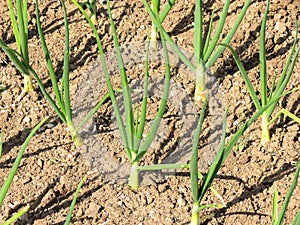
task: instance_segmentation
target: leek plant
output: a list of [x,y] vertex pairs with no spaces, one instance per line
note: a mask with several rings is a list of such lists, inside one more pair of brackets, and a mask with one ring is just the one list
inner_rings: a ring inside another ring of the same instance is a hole
[[[0,209],[2,205],[6,195],[9,189],[16,174],[21,161],[23,155],[31,139],[41,126],[47,121],[48,117],[47,117],[41,121],[30,133],[23,144],[11,169],[0,191]],[[20,210],[10,218],[5,221],[2,225],[8,225],[12,223],[22,216],[25,213],[30,209],[29,205],[27,205]],[[0,145],[2,149],[2,141],[0,141]]]
[[[190,61],[188,58],[179,48],[161,25],[161,19],[156,17],[157,12],[155,12],[156,7],[151,8],[149,4],[146,0],[142,0],[143,3],[155,26],[159,31],[161,35],[163,34],[167,42],[178,56],[183,62],[195,75],[196,84],[195,93],[195,101],[203,101],[206,95],[206,87],[205,78],[209,72],[209,68],[214,64],[223,52],[225,50],[225,46],[217,45],[220,41],[220,37],[223,30],[226,18],[229,10],[230,0],[226,0],[223,7],[222,13],[219,20],[216,30],[212,37],[212,25],[214,16],[214,12],[212,13],[208,31],[206,37],[203,37],[204,24],[203,19],[203,4],[204,4],[202,0],[196,0],[195,12],[194,27],[194,50],[195,62]],[[233,26],[226,36],[221,42],[228,44],[236,32],[242,20],[243,19],[250,4],[251,0],[246,0],[244,5],[238,17]]]
[[[28,40],[28,14],[27,10],[28,4],[27,0],[16,0],[16,13],[14,7],[13,0],[8,0],[8,6],[14,35],[18,50],[14,54],[15,57],[20,57],[22,61],[24,68],[22,72],[24,79],[24,87],[19,99],[27,93],[29,93],[33,91],[32,81],[29,70],[29,63]],[[0,40],[0,48],[2,48],[10,58],[13,62],[13,60],[5,50],[6,46],[2,40]]]
[[[284,220],[284,218],[289,202],[296,187],[297,186],[298,178],[300,171],[300,162],[297,162],[296,165],[296,171],[293,179],[292,184],[287,193],[284,200],[283,204],[279,213],[278,215],[278,206],[279,208],[278,199],[278,192],[276,188],[273,195],[272,208],[272,225],[282,225]],[[298,211],[291,225],[296,225],[300,224],[300,209],[298,209]]]
[[[232,47],[224,42],[220,45],[226,46],[230,49],[236,62],[238,67],[247,87],[248,91],[255,106],[257,110],[261,109],[263,107],[274,99],[281,95],[284,91],[291,77],[300,49],[300,44],[297,48],[298,36],[298,23],[296,20],[296,34],[294,42],[291,51],[284,68],[276,84],[276,75],[270,88],[268,88],[268,76],[267,72],[266,51],[265,42],[266,24],[270,0],[268,0],[267,3],[262,22],[260,33],[260,49],[259,53],[260,65],[260,101],[258,95],[257,95],[248,75],[240,60],[238,56]],[[262,131],[261,138],[261,144],[263,145],[270,140],[270,131],[269,127],[278,117],[282,113],[298,122],[300,121],[298,117],[284,109],[279,112],[272,120],[270,118],[274,111],[278,103],[279,99],[261,115],[261,127]]]
[[[120,107],[117,102],[116,96],[111,82],[105,57],[101,41],[98,33],[93,23],[85,11],[76,0],[71,0],[79,9],[89,23],[96,38],[102,66],[108,89],[114,112],[115,113],[118,126],[125,151],[131,165],[131,169],[128,181],[129,186],[133,189],[138,189],[139,183],[138,177],[139,175],[139,171],[143,170],[139,164],[140,161],[146,153],[150,146],[156,134],[161,120],[166,108],[170,86],[170,70],[169,59],[165,40],[163,33],[161,36],[165,61],[165,78],[164,89],[160,105],[155,118],[147,134],[145,131],[146,117],[147,108],[149,72],[148,61],[149,45],[147,47],[143,93],[143,98],[140,110],[141,112],[136,114],[133,112],[139,112],[139,109],[133,108],[132,95],[133,90],[130,89],[118,41],[116,28],[112,16],[110,4],[110,1],[107,1],[107,5],[110,22],[113,35],[114,45],[116,50],[116,54],[119,66],[120,75],[122,90],[122,96],[124,100],[125,119],[122,118],[120,111]],[[153,166],[146,167],[147,170],[154,170],[168,168],[172,169],[174,165],[157,165]],[[156,13],[157,19],[159,19],[159,15]],[[181,166],[175,165],[175,167],[181,168]]]

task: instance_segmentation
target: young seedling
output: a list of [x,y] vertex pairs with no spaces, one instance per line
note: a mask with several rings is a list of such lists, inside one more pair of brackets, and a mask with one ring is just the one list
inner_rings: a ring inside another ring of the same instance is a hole
[[[67,124],[70,130],[73,139],[76,145],[80,144],[80,139],[74,131],[74,126],[72,122],[70,114],[71,114],[69,92],[69,80],[68,73],[69,69],[68,60],[69,51],[67,19],[65,14],[66,41],[66,48],[64,62],[64,68],[63,83],[61,91],[59,91],[57,81],[47,48],[44,40],[40,22],[39,17],[38,5],[38,1],[36,1],[36,13],[38,29],[42,40],[43,49],[45,50],[45,54],[55,95],[58,103],[54,101],[46,90],[43,84],[34,70],[29,64],[28,51],[28,44],[27,33],[25,32],[27,25],[27,20],[24,19],[27,18],[27,1],[22,2],[19,0],[17,0],[18,18],[20,21],[18,24],[20,30],[16,30],[17,26],[13,25],[15,34],[17,31],[21,36],[19,37],[16,35],[17,42],[20,47],[21,54],[10,48],[0,39],[0,46],[4,51],[13,63],[21,73],[26,74],[25,78],[29,79],[31,74],[36,80],[42,92],[54,109],[62,121]],[[16,24],[15,18],[11,16],[12,24]],[[13,1],[9,1],[9,5],[11,5]]]
[[[21,161],[23,155],[31,139],[41,126],[45,123],[48,118],[48,117],[44,119],[34,128],[26,139],[21,148],[10,171],[0,191],[0,209],[2,205],[6,195],[9,189],[16,174]],[[19,211],[19,212],[4,222],[2,225],[7,225],[12,223],[22,216],[25,213],[29,210],[29,206],[26,206],[20,210]],[[2,142],[0,142],[0,146],[2,147]]]
[[[220,41],[221,32],[222,33],[226,18],[229,10],[230,0],[226,0],[215,32],[211,38],[212,29],[212,25],[214,13],[212,13],[210,23],[205,42],[204,43],[203,30],[204,25],[203,18],[203,0],[196,0],[194,28],[194,49],[195,63],[191,62],[185,54],[181,51],[161,25],[162,20],[156,17],[155,11],[151,9],[150,5],[146,0],[142,0],[148,13],[150,16],[156,28],[158,28],[159,32],[164,35],[166,40],[171,47],[178,56],[183,62],[195,75],[196,86],[195,91],[195,101],[203,101],[206,95],[206,85],[205,83],[208,70],[217,60],[223,52],[225,50],[225,46],[221,46],[216,44]],[[229,43],[236,32],[250,4],[251,0],[246,0],[244,5],[238,17],[233,26],[229,32],[223,40],[223,43]]]
[[[284,91],[291,77],[300,49],[300,45],[296,48],[298,40],[298,23],[296,20],[296,35],[291,51],[284,68],[276,84],[275,78],[271,88],[268,90],[268,86],[267,82],[268,80],[265,42],[266,24],[270,0],[268,0],[263,19],[260,32],[260,49],[259,53],[260,57],[260,98],[256,94],[255,89],[248,76],[245,69],[240,60],[237,54],[231,46],[226,43],[222,43],[221,45],[226,46],[230,49],[236,62],[239,69],[247,87],[248,91],[255,106],[258,111],[260,109],[274,99],[281,95]],[[261,127],[262,131],[261,138],[261,144],[263,145],[270,140],[270,132],[269,125],[277,119],[281,112],[285,114],[285,115],[289,116],[296,121],[299,121],[299,118],[294,115],[286,110],[282,110],[271,120],[270,118],[274,111],[278,103],[279,98],[277,102],[276,102],[263,113],[261,117]]]
[[29,63],[28,40],[28,14],[27,9],[28,5],[27,0],[16,0],[16,14],[14,9],[13,0],[8,0],[8,5],[10,16],[11,21],[14,35],[18,50],[16,51],[11,51],[13,55],[13,58],[8,54],[6,49],[8,48],[2,40],[0,40],[0,46],[9,57],[14,64],[14,57],[20,57],[22,62],[25,68],[22,72],[24,77],[24,85],[23,90],[19,98],[19,100],[26,94],[32,92],[33,90],[32,82],[29,70]]
[[[284,218],[289,202],[296,187],[297,186],[298,178],[300,170],[300,162],[297,162],[296,165],[296,171],[293,179],[292,184],[288,191],[287,195],[285,197],[283,204],[279,213],[278,215],[278,211],[279,206],[278,197],[278,192],[276,188],[273,195],[272,212],[272,225],[282,225],[284,220]],[[300,221],[300,211],[299,209],[292,223],[292,225],[298,225]]]

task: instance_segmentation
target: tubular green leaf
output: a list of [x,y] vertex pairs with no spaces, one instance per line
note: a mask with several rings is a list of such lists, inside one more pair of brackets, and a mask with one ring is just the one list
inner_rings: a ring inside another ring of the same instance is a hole
[[300,173],[300,162],[297,162],[297,165],[295,174],[291,185],[289,189],[287,194],[286,195],[282,206],[279,214],[278,219],[277,225],[281,225],[283,222],[284,217],[290,200],[295,189],[297,185],[299,173]]
[[[297,61],[300,50],[300,44],[296,50],[296,46],[298,41],[298,32],[296,32],[296,36],[292,47],[291,52],[289,56],[285,66],[279,80],[273,93],[273,97],[271,98],[281,95],[284,91],[289,81],[294,69],[295,65]],[[277,103],[276,101],[267,111],[267,116],[270,117],[276,108]],[[298,30],[298,24],[296,21],[296,30]]]
[[10,170],[9,174],[4,183],[0,191],[0,208],[9,189],[16,174],[22,158],[23,154],[27,147],[31,139],[38,130],[48,119],[48,117],[46,117],[37,125],[34,128],[30,133],[23,144],[17,156],[11,170]]
[[133,111],[131,94],[126,74],[123,60],[118,41],[118,37],[114,23],[112,16],[110,5],[110,1],[107,1],[108,11],[108,13],[112,30],[115,49],[116,49],[116,54],[118,62],[120,74],[121,76],[121,81],[123,92],[124,103],[125,109],[126,124],[127,132],[127,142],[123,143],[128,145],[124,147],[129,149],[135,151],[137,149],[133,149],[134,143],[134,115]]
[[40,21],[40,16],[39,9],[38,0],[36,0],[36,21],[39,35],[43,50],[46,60],[50,77],[52,84],[53,89],[55,94],[55,97],[62,111],[62,114],[66,115],[65,114],[65,108],[58,86],[58,84],[54,69],[50,56],[49,52],[42,29]]
[[60,0],[61,2],[64,13],[64,18],[65,36],[65,40],[64,59],[64,67],[63,74],[62,78],[63,86],[61,89],[62,92],[60,96],[63,98],[64,108],[66,115],[65,114],[67,122],[73,124],[72,119],[72,114],[70,100],[69,81],[69,55],[70,51],[69,40],[69,32],[67,15],[66,8],[63,0]]
[[137,139],[135,142],[135,149],[139,149],[140,145],[143,135],[145,126],[147,109],[148,91],[149,73],[149,43],[147,43],[146,53],[145,66],[144,87],[143,85],[143,99],[141,109],[141,115],[138,127],[136,137],[137,135]]
[[300,211],[299,209],[291,225],[296,225],[300,224]]
[[210,188],[211,184],[216,176],[223,163],[224,159],[225,160],[224,156],[225,150],[224,146],[225,144],[226,131],[227,119],[227,109],[223,120],[223,128],[221,145],[220,146],[216,157],[213,163],[210,167],[206,176],[205,177],[203,182],[199,189],[199,193],[198,200],[199,205],[202,200],[208,189]]
[[202,38],[203,32],[203,21],[202,4],[202,0],[196,0],[195,14],[194,25],[195,23],[194,36],[194,54],[197,66],[201,61],[202,63],[203,55],[202,49],[203,47],[203,42]]
[[214,35],[208,47],[207,51],[206,51],[203,59],[205,63],[208,59],[209,59],[216,46],[218,41],[219,41],[226,19],[230,3],[230,0],[226,0],[226,1],[223,7],[221,16],[219,20],[219,24],[218,24]]
[[163,22],[166,17],[171,9],[175,3],[175,0],[168,0],[168,2],[167,2],[165,7],[164,8],[161,12],[159,17],[161,22]]
[[[100,38],[100,37],[95,26],[85,11],[76,0],[72,0],[73,4],[75,4],[80,11],[88,22],[91,27],[96,39],[97,44],[101,62],[107,85],[109,93],[112,103],[114,111],[116,115],[116,118],[120,133],[121,133],[122,142],[125,143],[125,146],[129,146],[127,144],[127,136],[125,128],[116,99],[113,88],[108,71],[108,69],[106,61],[104,54],[104,52]],[[130,161],[131,161],[132,157],[131,158],[131,153],[126,147],[125,149],[126,153]]]
[[16,221],[18,219],[30,209],[30,206],[28,205],[26,206],[21,209],[15,214],[7,220],[0,225],[9,225]]
[[191,166],[190,171],[191,185],[192,195],[193,201],[194,203],[198,201],[198,176],[198,148],[202,126],[204,120],[205,112],[207,105],[208,99],[209,97],[207,96],[203,105],[198,123],[194,134],[193,141],[192,152],[191,163],[190,161]]
[[209,27],[205,42],[203,52],[204,55],[207,51],[211,37],[212,28],[214,15],[215,10],[214,8],[211,15],[210,24],[209,22]]
[[13,4],[13,0],[8,0],[8,6],[10,15],[10,19],[12,24],[13,31],[17,45],[19,53],[20,52],[21,52],[20,40],[19,39],[19,34],[17,22],[15,15]]
[[23,62],[24,61],[20,61],[18,57],[19,55],[22,59],[22,56],[14,50],[8,47],[5,42],[3,42],[0,38],[0,48],[2,48],[5,53],[13,63],[20,72],[24,74],[28,75],[30,74],[28,68]]
[[161,120],[165,111],[167,104],[169,94],[170,86],[170,78],[171,80],[170,71],[170,67],[168,51],[163,33],[161,33],[162,44],[164,53],[165,65],[166,68],[163,94],[161,102],[155,119],[154,120],[146,137],[143,144],[139,150],[138,154],[137,154],[135,162],[140,160],[146,152],[152,142],[155,135],[157,131]]
[[31,73],[37,82],[43,94],[46,98],[47,100],[55,111],[56,113],[59,117],[64,123],[67,123],[65,116],[61,111],[55,102],[46,90],[42,82],[32,67],[29,67],[29,69]]
[[272,204],[272,225],[276,225],[278,220],[278,192],[276,188],[273,195]]
[[71,204],[70,209],[69,211],[64,225],[69,225],[71,221],[73,210],[74,212],[74,208],[79,194],[79,192],[82,186],[86,180],[87,179],[87,175],[85,175],[82,179],[78,185],[78,186],[75,193]]
[[234,49],[228,44],[222,43],[220,45],[226,46],[231,52],[234,58],[242,76],[244,80],[250,95],[257,110],[258,110],[262,107],[261,106],[260,102],[255,92],[255,90],[245,69],[242,63]]
[[266,9],[265,10],[263,20],[261,25],[260,34],[260,49],[259,53],[260,63],[260,86],[261,102],[261,106],[265,106],[267,103],[267,92],[268,88],[267,83],[267,77],[266,58],[266,51],[265,42],[266,24],[267,18],[270,2],[270,0],[268,0],[267,3]]
[[[222,41],[224,43],[229,44],[229,43],[236,32],[247,11],[248,7],[250,6],[251,0],[246,0],[246,1],[239,15],[232,28],[226,36]],[[206,62],[206,66],[209,68],[214,64],[223,52],[224,52],[225,48],[224,46],[219,45],[217,48],[210,56],[206,61],[204,57],[204,62]]]
[[190,164],[160,164],[156,165],[144,166],[139,166],[135,168],[139,171],[152,171],[156,170],[173,169],[177,169],[190,168]]
[[172,48],[178,56],[185,64],[190,70],[194,72],[196,69],[196,68],[189,60],[184,54],[178,47],[162,26],[161,24],[156,17],[155,14],[146,0],[142,0],[143,3],[147,11],[156,27],[159,29],[160,33],[164,35],[164,38]]

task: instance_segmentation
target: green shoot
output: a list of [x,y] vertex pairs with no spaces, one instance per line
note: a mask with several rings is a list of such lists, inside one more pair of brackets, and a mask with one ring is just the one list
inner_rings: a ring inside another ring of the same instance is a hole
[[97,14],[96,16],[97,11],[96,0],[87,0],[83,2],[78,3],[82,6],[84,6],[89,9],[90,13],[90,16],[89,16],[93,24],[96,25],[97,23]]
[[11,217],[1,224],[4,225],[9,225],[16,221],[17,220],[30,209],[30,206],[28,205],[26,206],[21,209]]
[[8,88],[1,83],[3,82],[0,82],[0,94]]
[[[13,0],[8,0],[8,6],[14,35],[18,49],[18,54],[22,60],[22,62],[27,69],[27,73],[23,72],[24,78],[24,87],[22,93],[20,97],[27,93],[29,93],[34,90],[33,89],[31,77],[28,69],[29,65],[28,39],[28,20],[27,9],[28,5],[27,0],[16,0],[16,13],[15,13],[13,4]],[[3,45],[0,44],[0,47],[6,52],[3,48]],[[6,53],[8,56],[10,55]],[[11,58],[10,59],[13,61]]]
[[[296,36],[290,54],[283,70],[275,88],[273,83],[272,87],[270,92],[268,92],[268,87],[267,82],[268,78],[267,73],[267,69],[265,41],[266,23],[270,1],[268,0],[264,15],[260,32],[260,95],[261,101],[259,100],[259,96],[256,95],[255,89],[248,76],[245,69],[233,48],[230,45],[223,43],[221,45],[228,47],[231,51],[239,69],[244,80],[253,102],[257,110],[261,109],[263,107],[274,99],[281,95],[284,91],[291,77],[300,50],[300,46],[296,47],[298,40],[298,33],[296,31]],[[271,107],[270,107],[262,114],[261,119],[262,119],[261,126],[262,131],[261,138],[261,144],[263,145],[270,140],[270,134],[269,125],[276,120],[273,120],[279,116],[277,114],[272,121],[270,118],[274,111],[278,103],[279,99],[275,101]],[[299,121],[297,117],[291,113],[285,110],[280,111],[290,117],[296,121]],[[298,32],[298,22],[296,20],[296,29]]]
[[[213,16],[211,19],[208,34],[210,34],[206,37],[206,41],[207,42],[203,43],[204,38],[203,37],[203,2],[200,0],[196,1],[195,15],[195,19],[194,48],[194,54],[196,62],[195,66],[182,51],[178,47],[162,26],[160,18],[158,19],[154,10],[152,10],[149,4],[146,0],[143,0],[143,3],[154,24],[160,33],[164,35],[166,40],[171,47],[177,55],[183,62],[195,75],[196,84],[195,97],[195,101],[203,101],[206,95],[205,77],[207,76],[208,69],[214,64],[223,52],[225,50],[225,46],[217,46],[217,44],[220,40],[220,38],[225,22],[229,8],[230,0],[226,0],[220,18],[219,23],[213,36],[210,41],[210,36],[212,32],[212,22]],[[228,44],[231,40],[233,36],[236,32],[242,20],[243,19],[250,4],[251,0],[246,0],[246,1],[238,17],[233,26],[229,32],[223,40],[223,44],[224,43]]]
[[273,123],[279,118],[281,114],[283,114],[288,117],[295,121],[295,122],[300,123],[300,118],[295,115],[294,114],[290,112],[285,109],[281,109],[278,113],[276,113],[274,117],[268,122],[268,126],[269,125]]
[[[3,202],[8,191],[16,174],[21,161],[23,155],[31,139],[41,126],[47,121],[48,117],[44,119],[36,126],[34,128],[30,133],[23,144],[11,169],[0,191],[0,207],[2,206]],[[1,225],[6,224],[6,225],[10,224],[15,221],[20,217],[26,212],[29,210],[29,206],[25,206],[27,207],[22,208],[19,212],[10,218]]]
[[69,225],[71,221],[72,215],[76,202],[77,198],[78,198],[79,192],[82,186],[87,178],[87,176],[84,176],[78,185],[78,186],[75,193],[71,204],[70,209],[68,214],[64,225]]
[[[153,11],[157,14],[159,14],[160,13],[159,17],[160,17],[161,24],[162,23],[168,14],[172,7],[175,3],[175,0],[169,0],[164,8],[161,13],[160,12],[160,4],[160,0],[152,0],[152,4],[151,7]],[[157,49],[157,44],[158,32],[157,28],[154,23],[152,23],[150,35],[150,48],[155,49]]]
[[299,209],[291,225],[296,225],[300,224],[300,211]]
[[[279,215],[278,214],[278,192],[276,188],[273,195],[272,208],[272,225],[279,225],[283,224],[283,221],[288,205],[294,191],[297,185],[299,173],[300,173],[300,163],[299,161],[296,165],[296,170],[292,183],[291,187],[290,187],[282,205]],[[300,209],[295,217],[293,224],[295,225],[298,224],[300,217]]]
[[202,126],[204,119],[205,111],[208,99],[207,96],[204,100],[204,106],[203,106],[196,130],[194,135],[193,144],[193,150],[190,167],[191,187],[192,192],[193,206],[191,218],[191,225],[199,225],[199,212],[206,208],[219,208],[225,206],[222,204],[211,204],[201,205],[201,202],[204,196],[210,187],[212,182],[221,166],[221,160],[224,153],[224,149],[226,130],[226,117],[224,118],[223,125],[223,129],[222,142],[219,150],[215,160],[212,165],[209,169],[207,175],[203,178],[203,182],[199,188],[198,179],[199,175],[198,174],[198,148]]

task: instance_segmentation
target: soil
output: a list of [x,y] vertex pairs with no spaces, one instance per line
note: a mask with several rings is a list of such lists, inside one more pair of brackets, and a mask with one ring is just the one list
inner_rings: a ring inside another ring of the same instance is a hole
[[[89,175],[81,190],[73,213],[72,224],[189,224],[192,202],[188,171],[182,170],[157,183],[143,185],[136,191],[132,191],[126,184],[114,181],[118,178],[101,173],[101,165],[92,163],[91,159],[100,156],[74,146],[66,126],[59,119],[34,82],[36,92],[18,100],[22,90],[22,76],[9,61],[1,51],[1,82],[8,88],[0,94],[1,127],[3,142],[3,151],[0,163],[0,185],[2,185],[25,139],[35,125],[46,116],[50,116],[49,120],[30,142],[21,162],[18,172],[0,210],[0,223],[27,204],[31,209],[14,224],[55,225],[64,224],[72,199],[78,184],[84,175]],[[219,209],[202,211],[201,216],[203,224],[271,224],[272,196],[275,189],[279,190],[279,201],[281,205],[293,179],[295,168],[291,162],[300,160],[300,125],[285,116],[281,116],[271,127],[271,141],[265,146],[260,146],[260,120],[256,121],[248,130],[240,141],[240,149],[234,148],[212,184],[225,200],[226,207]],[[271,83],[276,75],[281,73],[290,51],[296,31],[294,20],[300,16],[299,0],[290,0],[284,1],[274,0],[271,4],[268,18],[266,35],[269,82]],[[69,22],[71,46],[70,73],[70,86],[74,108],[78,105],[78,91],[83,89],[88,72],[99,66],[96,42],[89,26],[76,8],[70,1],[66,1]],[[241,124],[255,112],[243,80],[229,51],[225,51],[211,69],[211,74],[216,78],[223,96],[224,104],[228,109],[227,130],[228,140]],[[266,1],[257,0],[252,2],[242,23],[231,43],[241,58],[246,69],[257,90],[259,89],[259,29]],[[151,21],[141,1],[111,1],[112,9],[121,45],[144,42],[151,27]],[[62,72],[64,39],[63,14],[59,0],[40,1],[41,22],[58,78]],[[163,24],[178,46],[193,51],[193,19],[194,3],[178,0]],[[29,0],[29,43],[32,66],[40,76],[48,91],[51,91],[51,85],[36,28],[35,13],[35,3]],[[116,158],[122,157],[122,148],[110,120],[111,106],[108,101],[99,111],[95,117],[96,129],[95,135],[100,138],[102,146],[115,150]],[[100,0],[97,4],[98,22],[97,26],[106,54],[113,51],[113,42],[105,2]],[[177,111],[169,101],[168,110],[165,117],[168,121],[163,146],[164,151],[179,135],[180,123],[176,119]],[[12,47],[16,47],[11,27],[6,1],[0,1],[0,38]],[[300,116],[299,91],[286,96],[280,101],[277,111],[284,108]],[[206,23],[208,26],[210,13],[215,9],[214,28],[218,22],[218,16],[222,12],[223,0],[204,1]],[[300,189],[298,184],[289,205],[284,224],[290,224],[299,208],[300,197]],[[225,26],[224,35],[229,30],[245,1],[234,0],[230,5],[229,13]],[[172,69],[172,80],[192,97],[195,83],[183,76],[178,76]],[[298,59],[290,82],[286,89],[290,90],[300,85],[300,60]],[[200,149],[207,145],[205,131],[199,147],[207,165],[216,152]],[[131,81],[137,80],[139,70],[128,66]],[[215,203],[219,200],[209,193],[202,203]],[[156,101],[151,101],[150,115],[155,112],[158,105]],[[142,163],[151,164],[155,160],[149,155]],[[104,87],[98,89],[101,94],[105,93]],[[178,128],[176,132],[171,133],[172,127]],[[207,121],[206,128],[211,124]]]

